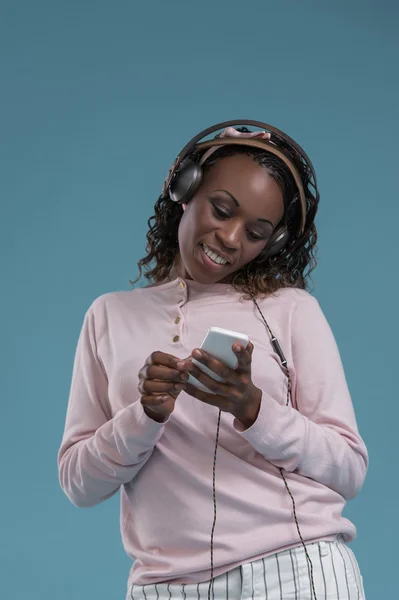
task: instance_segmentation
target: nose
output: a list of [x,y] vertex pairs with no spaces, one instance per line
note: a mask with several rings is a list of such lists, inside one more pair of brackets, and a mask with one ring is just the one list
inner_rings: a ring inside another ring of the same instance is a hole
[[242,235],[242,225],[238,220],[232,219],[225,222],[222,227],[219,228],[216,233],[216,236],[221,244],[228,250],[237,250],[240,248]]

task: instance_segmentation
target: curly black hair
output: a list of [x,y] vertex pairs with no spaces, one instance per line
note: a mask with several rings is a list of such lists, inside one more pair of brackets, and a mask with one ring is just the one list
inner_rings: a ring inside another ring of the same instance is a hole
[[[221,158],[238,154],[250,155],[259,165],[264,167],[282,190],[285,206],[292,209],[285,212],[284,220],[290,233],[290,239],[284,250],[274,257],[267,257],[265,250],[258,257],[231,275],[227,282],[246,298],[263,297],[274,293],[281,288],[290,287],[308,289],[309,275],[317,264],[316,257],[317,232],[314,221],[318,206],[318,194],[314,184],[309,166],[298,152],[290,145],[276,134],[272,134],[271,141],[283,150],[291,159],[300,173],[305,193],[307,208],[305,228],[303,234],[297,236],[301,215],[299,203],[294,201],[297,197],[298,191],[290,170],[282,160],[266,150],[247,146],[238,146],[228,145],[220,147],[206,160],[203,166],[204,171],[210,168]],[[155,213],[148,221],[147,244],[147,255],[138,261],[139,275],[134,284],[142,278],[143,266],[146,271],[145,278],[152,284],[164,282],[169,277],[179,251],[178,240],[178,230],[183,211],[182,206],[172,201],[168,197],[160,196],[154,207]],[[190,158],[198,161],[201,155],[194,153]],[[239,131],[248,131],[245,127]]]

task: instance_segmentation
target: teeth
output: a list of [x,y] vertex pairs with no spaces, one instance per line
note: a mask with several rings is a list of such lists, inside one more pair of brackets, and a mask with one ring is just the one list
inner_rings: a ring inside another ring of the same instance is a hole
[[226,260],[210,250],[204,243],[203,245],[203,249],[205,253],[211,260],[217,264],[223,265],[227,264],[227,260]]

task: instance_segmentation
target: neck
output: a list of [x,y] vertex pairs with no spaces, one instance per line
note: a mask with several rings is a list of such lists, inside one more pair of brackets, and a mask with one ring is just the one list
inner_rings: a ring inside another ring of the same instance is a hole
[[184,266],[181,257],[180,253],[178,253],[175,258],[174,263],[170,271],[169,275],[168,280],[173,280],[179,277],[183,279],[190,280],[191,278]]
[[[190,281],[194,281],[190,275],[185,268],[183,262],[182,262],[180,253],[178,253],[175,259],[172,267],[166,280],[164,281],[171,281],[177,278],[181,278]],[[229,277],[220,281],[209,284],[207,285],[223,284],[227,285],[231,284],[231,275]]]

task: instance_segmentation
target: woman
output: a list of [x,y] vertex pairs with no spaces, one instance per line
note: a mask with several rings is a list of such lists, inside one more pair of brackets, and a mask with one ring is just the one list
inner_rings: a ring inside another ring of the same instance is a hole
[[[77,350],[63,441],[58,455],[61,486],[74,505],[85,507],[100,503],[121,490],[121,531],[125,550],[134,560],[128,584],[127,599],[190,598],[269,599],[364,599],[364,592],[357,562],[347,544],[355,537],[355,526],[341,515],[346,502],[360,492],[367,469],[367,451],[359,434],[336,342],[317,302],[306,290],[308,274],[315,264],[317,188],[310,160],[297,144],[278,130],[267,125],[264,132],[250,132],[233,121],[215,141],[199,143],[204,136],[227,123],[203,132],[185,147],[170,173],[149,225],[147,253],[138,268],[153,266],[146,275],[150,286],[132,291],[113,293],[98,298],[87,312]],[[233,371],[198,348],[211,325],[248,334],[249,346],[233,345],[239,366]],[[193,364],[194,357],[226,381],[220,384]],[[190,373],[213,393],[204,393],[187,381]]]

